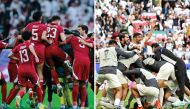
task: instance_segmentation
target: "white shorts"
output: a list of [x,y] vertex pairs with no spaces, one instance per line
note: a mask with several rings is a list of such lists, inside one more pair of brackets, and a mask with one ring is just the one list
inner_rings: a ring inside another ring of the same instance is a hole
[[121,84],[127,84],[128,82],[126,78],[121,71],[117,69],[117,77],[118,77]]
[[99,85],[103,84],[106,79],[107,81],[109,89],[110,88],[114,88],[121,87],[121,84],[119,80],[117,75],[115,74],[98,74],[97,80],[96,81]]
[[160,69],[156,77],[157,80],[168,80],[170,76],[172,80],[176,80],[174,66],[172,64],[168,63],[167,63],[163,65]]
[[134,55],[133,57],[126,59],[122,59],[118,61],[122,63],[128,68],[130,68],[130,65],[135,62],[136,62],[136,60],[140,57],[138,55]]
[[137,88],[139,93],[141,96],[145,96],[156,97],[157,98],[159,94],[159,89],[154,87],[149,86],[149,87],[146,86],[142,84],[137,84]]

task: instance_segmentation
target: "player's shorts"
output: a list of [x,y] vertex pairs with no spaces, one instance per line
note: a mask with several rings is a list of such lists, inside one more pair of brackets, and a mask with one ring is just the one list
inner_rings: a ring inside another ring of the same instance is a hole
[[9,62],[8,65],[8,70],[10,78],[10,82],[14,82],[14,83],[18,82],[18,72],[17,68],[18,68],[16,63],[13,63]]
[[121,71],[117,69],[117,77],[118,77],[121,84],[127,84],[128,82],[126,78]]
[[142,84],[137,84],[137,87],[138,91],[141,96],[145,96],[156,97],[157,98],[159,94],[159,89],[154,87],[149,86],[149,87]]
[[73,77],[77,80],[87,81],[89,76],[90,68],[90,60],[86,59],[74,59],[73,66]]
[[130,65],[135,62],[136,62],[136,60],[140,57],[138,55],[134,55],[133,57],[126,59],[122,59],[118,61],[122,63],[128,68],[130,68]]
[[33,85],[39,85],[39,78],[35,70],[36,69],[32,70],[22,71],[20,72],[18,69],[18,84],[22,86],[27,87],[28,85],[28,80],[30,80]]
[[39,59],[39,62],[36,64],[39,64],[44,63],[45,57],[45,45],[41,44],[35,44],[34,47],[36,53]]
[[160,69],[156,77],[157,80],[168,80],[170,76],[172,80],[176,80],[174,66],[172,64],[168,63],[167,63],[163,65]]
[[108,88],[114,88],[121,87],[121,84],[117,75],[115,74],[98,74],[97,81],[96,79],[97,84],[101,85],[102,84],[103,84],[105,80],[107,80],[108,86]]
[[50,66],[54,66],[54,62],[53,58],[57,58],[63,60],[61,61],[65,61],[68,56],[64,51],[57,46],[55,45],[50,45],[52,46],[48,46],[45,50],[46,59],[48,63]]

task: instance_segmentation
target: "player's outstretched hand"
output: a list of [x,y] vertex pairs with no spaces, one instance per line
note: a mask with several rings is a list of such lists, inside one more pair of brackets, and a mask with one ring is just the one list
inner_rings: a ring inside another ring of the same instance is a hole
[[39,61],[39,59],[40,58],[36,57],[35,58],[36,63],[40,62]]

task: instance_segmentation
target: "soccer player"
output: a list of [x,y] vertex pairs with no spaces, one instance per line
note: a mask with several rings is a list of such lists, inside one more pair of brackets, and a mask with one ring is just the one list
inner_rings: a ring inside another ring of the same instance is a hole
[[[160,93],[159,96],[161,107],[163,103],[164,92],[163,88],[171,87],[171,83],[169,82],[174,82],[172,83],[177,84],[176,79],[174,66],[172,64],[165,61],[157,61],[154,59],[150,57],[149,57],[145,59],[144,58],[143,62],[145,66],[145,68],[152,71],[152,72],[156,72],[157,74],[156,78],[157,80],[158,85],[160,89]],[[169,80],[170,77],[171,79],[171,81],[167,81]]]
[[[143,109],[142,102],[141,104],[140,96],[147,96],[147,97],[149,101],[148,100],[149,105],[147,106],[154,106],[156,103],[157,109],[159,109],[160,108],[158,103],[159,103],[158,101],[159,89],[155,76],[150,72],[142,68],[137,68],[123,72],[124,75],[129,76],[135,75],[135,78],[140,78],[144,84],[136,84],[132,85],[131,91],[133,95],[137,102],[138,106],[138,108],[136,109]],[[136,80],[134,79],[134,78],[130,80],[132,81]]]
[[[6,101],[6,91],[7,91],[5,78],[2,71],[1,73],[0,71],[0,83],[1,87],[2,99],[2,104],[4,105]],[[4,42],[0,41],[0,54],[2,50],[2,49],[6,48],[8,44]]]
[[175,69],[175,73],[176,77],[179,87],[180,93],[178,94],[179,98],[182,101],[177,103],[179,104],[185,102],[183,101],[184,99],[184,88],[185,84],[188,88],[189,89],[190,89],[190,85],[188,77],[187,78],[186,66],[183,60],[174,55],[172,52],[167,49],[160,47],[158,43],[154,43],[151,45],[154,53],[155,54],[153,58],[157,61],[158,61],[162,60],[170,63],[174,65]]
[[46,60],[48,64],[50,67],[51,71],[51,75],[58,88],[58,92],[61,93],[62,86],[60,84],[58,77],[58,75],[55,68],[54,58],[58,59],[62,61],[64,63],[65,60],[69,58],[69,56],[60,48],[59,47],[59,37],[63,42],[65,39],[64,32],[62,27],[60,26],[60,22],[61,20],[59,16],[53,16],[50,23],[48,25],[47,23],[47,28],[48,32],[47,37],[49,41],[52,41],[52,44],[46,47],[45,54]]
[[[10,60],[8,64],[8,70],[10,78],[10,82],[14,83],[13,84],[13,85],[12,89],[11,89],[9,94],[6,100],[6,104],[10,105],[10,104],[17,94],[19,90],[18,83],[18,70],[17,65],[18,67],[18,61],[11,59]],[[16,38],[15,43],[13,47],[13,49],[23,41],[21,36],[20,35]],[[18,57],[18,54],[15,54],[16,57]]]
[[73,102],[73,108],[76,109],[78,104],[77,101],[79,89],[79,85],[80,85],[81,97],[81,108],[84,108],[85,104],[86,96],[86,82],[88,79],[89,74],[90,70],[90,62],[89,51],[89,47],[93,47],[93,41],[92,43],[90,39],[89,41],[87,37],[88,31],[88,27],[85,25],[79,25],[78,28],[79,33],[81,38],[74,36],[70,36],[64,43],[72,44],[70,45],[72,46],[74,53],[73,71],[73,76],[74,78],[72,94]]
[[[143,66],[141,60],[140,60],[138,55],[137,54],[132,57],[127,59],[126,59],[121,56],[119,57],[118,68],[121,72],[119,72],[118,70],[117,75],[120,79],[120,81],[122,85],[123,92],[122,101],[120,102],[120,106],[124,106],[123,105],[128,93],[128,85],[127,81],[128,83],[127,79],[128,81],[127,77],[122,74],[122,72],[128,69],[129,69],[131,64],[135,65],[135,67],[140,68],[144,67]],[[119,47],[120,48],[126,52],[130,52],[132,51],[128,51],[127,48],[127,43],[130,42],[128,35],[124,33],[121,33],[119,36],[119,38],[120,42],[117,42]]]
[[40,85],[42,88],[43,90],[43,70],[45,55],[45,43],[42,41],[46,41],[49,45],[50,44],[52,43],[48,40],[47,39],[47,29],[46,25],[41,23],[42,17],[42,13],[39,11],[38,11],[33,14],[33,18],[34,22],[30,23],[26,26],[24,30],[26,31],[26,30],[31,32],[32,33],[31,42],[32,43],[34,43],[34,48],[39,58],[39,62],[37,62],[37,72],[39,76],[40,81]]
[[108,81],[108,87],[115,91],[115,99],[114,104],[115,108],[119,108],[121,106],[119,106],[122,95],[122,89],[121,84],[117,75],[116,76],[117,68],[117,63],[118,65],[117,58],[118,60],[117,55],[118,55],[122,56],[126,58],[129,58],[135,55],[136,54],[135,52],[127,53],[116,47],[117,46],[117,42],[114,40],[110,40],[108,43],[108,47],[106,48],[100,49],[99,53],[100,65],[100,69],[97,80],[96,89],[96,94],[98,93],[98,89],[101,84],[106,80]]
[[[42,103],[42,90],[39,83],[39,79],[35,69],[34,62],[34,58],[36,62],[39,62],[39,59],[30,40],[29,40],[32,35],[31,32],[25,31],[22,33],[22,37],[24,41],[24,42],[15,47],[9,55],[8,57],[15,60],[19,61],[18,68],[18,82],[20,89],[20,90],[17,95],[16,100],[16,107],[19,108],[20,108],[21,99],[24,95],[26,93],[26,89],[28,82],[29,79],[32,83],[33,84],[38,96],[38,108],[40,109],[44,109],[44,105]],[[15,54],[19,53],[19,58],[16,57]]]

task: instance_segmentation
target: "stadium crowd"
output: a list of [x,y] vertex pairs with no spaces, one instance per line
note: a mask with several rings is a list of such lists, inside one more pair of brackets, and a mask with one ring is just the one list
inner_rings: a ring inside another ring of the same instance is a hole
[[[183,100],[184,93],[189,96],[187,89],[189,89],[188,83],[190,56],[190,0],[135,0],[95,0],[95,28],[96,38],[95,42],[96,46],[95,51],[97,67],[96,90],[97,95],[100,86],[102,93],[101,98],[97,98],[97,106],[109,107],[127,109],[129,108],[131,96],[128,101],[128,106],[125,107],[126,101],[126,97],[129,89],[136,101],[135,109],[141,109],[150,107],[158,109],[167,107],[166,101],[171,102],[173,107],[184,105],[189,103],[188,99]],[[163,98],[163,93],[169,94],[163,88],[169,87],[169,90],[173,90],[167,82],[168,80],[172,80],[174,83],[179,85],[180,94],[177,94],[179,99],[174,96],[170,96],[171,93]],[[163,66],[168,66],[165,64],[173,64],[175,71],[171,71],[166,71],[169,67],[164,70]],[[150,97],[154,97],[158,99],[153,101],[149,103]],[[177,68],[177,63],[181,63],[181,69]],[[140,77],[141,82],[133,82]],[[160,90],[154,89],[147,89],[151,87],[153,88],[157,87]],[[171,72],[175,73],[175,78],[172,76]],[[181,76],[178,72],[179,71],[183,72]],[[154,84],[154,79],[156,79],[157,83]],[[170,72],[170,76],[165,73]],[[185,84],[185,90],[182,84]],[[104,80],[108,80],[105,84]],[[154,91],[154,95],[152,95],[152,91]],[[163,86],[165,80],[165,86]]]
[[[18,33],[26,24],[32,20],[32,15],[35,11],[40,10],[43,12],[43,22],[46,22],[50,17],[54,15],[58,15],[63,19],[61,23],[62,26],[66,28],[73,29],[79,25],[79,24],[83,24],[88,25],[90,31],[93,31],[93,25],[94,27],[93,20],[93,12],[94,2],[89,0],[1,0],[0,7],[0,27],[1,39],[3,39],[7,37],[8,36],[12,36]],[[13,43],[14,41],[14,37],[12,37],[12,38],[9,42],[9,43]],[[80,13],[77,12],[80,11]]]
[[[96,43],[98,48],[105,44],[111,38],[116,38],[119,34],[120,33],[124,32],[128,33],[129,38],[132,39],[134,33],[138,32],[142,34],[144,36],[147,34],[150,29],[150,22],[154,20],[156,21],[156,26],[155,31],[163,31],[166,33],[157,35],[156,34],[157,38],[153,41],[157,42],[168,49],[169,49],[177,55],[182,58],[186,60],[190,60],[190,24],[190,16],[189,1],[185,0],[185,2],[180,1],[182,0],[172,1],[168,1],[170,2],[164,1],[159,3],[153,3],[152,0],[145,0],[141,2],[133,2],[129,0],[96,0],[96,4],[95,23],[96,27],[95,28],[97,42]],[[147,3],[144,2],[147,1]],[[152,41],[154,40],[149,40]]]

